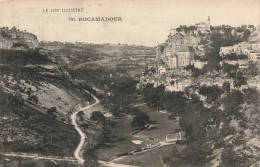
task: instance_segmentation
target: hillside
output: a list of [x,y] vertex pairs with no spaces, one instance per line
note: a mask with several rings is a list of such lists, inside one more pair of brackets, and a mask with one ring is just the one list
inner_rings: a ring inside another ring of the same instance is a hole
[[[44,156],[73,157],[73,153],[79,141],[79,135],[71,124],[70,116],[80,105],[84,106],[89,103],[93,103],[94,99],[85,90],[101,97],[104,92],[104,88],[109,77],[123,77],[134,76],[147,67],[147,65],[154,61],[154,48],[139,46],[115,45],[106,44],[102,45],[71,43],[49,42],[37,46],[27,42],[26,34],[30,33],[14,29],[10,30],[3,28],[0,32],[5,35],[1,36],[0,60],[1,96],[0,102],[1,104],[0,116],[1,122],[1,136],[0,140],[2,153],[8,153],[12,152],[16,153],[33,154]],[[102,106],[97,105],[92,110],[105,110]],[[15,39],[17,34],[25,34],[25,38]],[[32,34],[33,39],[37,40],[37,37]],[[16,42],[24,44],[18,46]]]
[[39,44],[38,43],[37,37],[34,34],[26,32],[27,31],[21,31],[15,27],[13,27],[10,29],[7,27],[1,27],[0,30],[0,49],[4,49],[23,50],[33,50],[37,48]]
[[[260,79],[259,56],[260,51],[259,42],[259,29],[252,28],[249,30],[247,26],[239,27],[233,27],[222,25],[211,29],[201,34],[197,33],[192,27],[180,26],[178,31],[174,29],[168,37],[165,43],[161,44],[157,47],[157,63],[149,69],[143,72],[140,78],[138,85],[139,91],[148,107],[170,114],[169,119],[174,120],[178,120],[179,130],[183,136],[181,139],[176,137],[176,145],[164,149],[171,153],[167,155],[160,154],[162,166],[184,166],[182,167],[191,166],[238,167],[259,166],[260,145],[259,144],[259,134],[260,87],[259,83]],[[147,164],[140,159],[141,153],[140,156],[135,155],[124,158],[119,161],[134,165]],[[200,47],[203,52],[196,52]],[[153,154],[146,154],[150,159]],[[201,66],[197,66],[197,63],[201,63]],[[180,145],[184,148],[179,149]]]
[[1,93],[1,104],[0,115],[1,123],[1,151],[8,152],[27,153],[29,154],[36,153],[40,155],[57,156],[67,156],[72,157],[75,149],[79,141],[79,135],[71,124],[69,117],[74,110],[75,105],[80,104],[85,105],[84,102],[92,102],[93,98],[88,94],[82,91],[82,87],[80,87],[71,81],[68,76],[59,68],[59,64],[51,59],[50,53],[44,49],[27,50],[1,49],[1,58],[0,71],[1,85],[0,89]]
[[70,68],[75,69],[85,68],[85,67],[94,69],[101,68],[106,68],[110,70],[115,70],[118,68],[123,69],[118,74],[134,76],[147,67],[147,65],[154,61],[155,57],[155,52],[154,48],[147,47],[141,46],[127,45],[117,44],[119,45],[107,44],[98,45],[96,44],[76,43],[74,44],[70,43],[50,42],[42,42],[40,46],[47,49],[51,50],[53,60]]

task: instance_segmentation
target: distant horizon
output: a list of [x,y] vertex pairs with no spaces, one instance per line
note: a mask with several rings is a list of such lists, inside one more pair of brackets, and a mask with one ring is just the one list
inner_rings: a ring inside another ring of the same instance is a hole
[[[189,26],[201,22],[205,22],[208,16],[210,17],[212,26],[229,25],[233,27],[238,27],[241,25],[249,25],[260,26],[260,1],[256,0],[220,0],[216,1],[206,0],[185,0],[181,1],[177,0],[164,0],[160,1],[152,0],[150,1],[146,0],[142,1],[132,0],[121,1],[117,0],[106,1],[100,0],[84,0],[86,1],[77,0],[73,1],[69,0],[46,1],[38,0],[33,1],[29,0],[25,0],[21,2],[18,0],[9,1],[5,0],[0,3],[0,26],[4,27],[8,26],[10,28],[14,26],[22,31],[25,30],[36,35],[39,41],[49,41],[72,42],[70,43],[80,42],[96,44],[104,44],[108,43],[113,44],[123,44],[155,47],[158,44],[165,42],[172,28],[176,28],[183,24]],[[100,22],[82,21],[72,22],[68,21],[68,17],[74,17],[78,20],[78,17],[122,17],[122,21],[112,22]],[[84,12],[80,13],[44,13],[43,10],[52,8],[67,9],[84,8]]]
[[[87,44],[102,45],[110,44],[115,45],[123,45],[134,46],[151,47],[155,47],[158,45],[151,46],[139,44],[121,43],[113,43],[109,42],[101,43],[94,43],[86,41],[73,41],[75,42],[69,41],[62,41],[52,40],[54,41],[48,40],[39,40],[37,35],[33,33],[26,30],[27,31],[25,32],[31,33],[37,36],[38,41],[39,43],[42,42],[53,42],[70,43],[74,44],[78,42],[81,43]],[[236,28],[238,28],[244,25],[254,25],[255,28],[259,28],[260,26],[260,25],[248,24],[242,24],[238,26],[232,26],[227,24],[224,24],[220,25],[216,25],[212,27],[216,27],[224,25],[230,26]],[[22,30],[15,26],[10,27],[6,26],[4,26],[0,27],[0,28],[4,27],[8,27],[10,29],[13,27],[15,27],[21,31],[26,31],[24,30]],[[194,26],[192,25],[184,25],[186,24],[177,26],[177,28],[180,26]],[[166,35],[165,40],[167,40],[167,36]],[[170,31],[169,29],[169,33],[170,35]],[[163,41],[162,43],[164,43]],[[159,44],[161,44],[160,42]]]

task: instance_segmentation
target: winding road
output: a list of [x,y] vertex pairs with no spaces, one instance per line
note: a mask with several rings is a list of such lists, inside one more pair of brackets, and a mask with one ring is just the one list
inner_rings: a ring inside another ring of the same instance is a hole
[[77,123],[77,121],[76,117],[77,113],[83,110],[89,109],[93,106],[98,104],[100,101],[100,100],[88,91],[85,92],[89,93],[94,98],[95,102],[95,103],[79,109],[71,115],[72,125],[74,125],[74,126],[76,130],[79,134],[81,138],[79,143],[74,153],[74,155],[75,159],[71,158],[73,157],[62,158],[47,156],[41,156],[30,154],[12,153],[3,154],[6,156],[13,157],[31,158],[36,159],[52,160],[61,161],[78,161],[78,162],[83,164],[84,163],[84,159],[81,157],[80,152],[85,142],[86,137],[87,137],[83,131],[80,128]]
[[82,110],[88,109],[93,106],[99,103],[100,102],[99,99],[92,94],[90,92],[86,91],[87,93],[91,94],[91,96],[95,99],[95,103],[82,108],[78,110],[71,115],[72,125],[76,126],[75,127],[75,128],[80,135],[81,137],[80,142],[76,149],[74,153],[74,157],[80,162],[78,163],[83,163],[84,161],[84,159],[80,156],[80,152],[85,142],[85,140],[87,136],[85,134],[80,128],[77,123],[76,118],[77,113],[81,111]]
[[[85,133],[82,131],[77,123],[76,115],[82,110],[90,109],[92,107],[100,102],[100,100],[92,94],[90,95],[95,99],[95,103],[79,109],[71,115],[72,125],[74,125],[74,126],[76,130],[79,134],[81,138],[79,143],[74,153],[74,155],[75,159],[74,159],[71,157],[62,158],[49,156],[42,156],[42,157],[37,155],[29,154],[14,153],[4,154],[6,156],[15,157],[30,158],[37,159],[50,160],[54,162],[55,163],[57,163],[53,161],[70,161],[74,162],[77,161],[82,164],[84,163],[84,160],[82,156],[81,158],[80,151],[81,151],[87,137]],[[117,157],[110,161],[99,161],[99,163],[105,166],[112,167],[136,167],[138,166],[131,165],[121,164],[114,162],[116,161],[123,158],[127,157],[129,156],[124,156],[120,157]],[[175,143],[176,142],[171,143],[163,142],[159,142],[158,144],[151,147],[145,147],[140,151],[137,152],[132,150],[131,155],[134,155],[142,153],[150,150],[153,149],[167,145],[170,145]],[[143,104],[138,104],[137,106],[141,105],[145,105]],[[90,94],[90,92],[86,91],[86,92]],[[90,112],[92,111],[90,110],[89,110]]]

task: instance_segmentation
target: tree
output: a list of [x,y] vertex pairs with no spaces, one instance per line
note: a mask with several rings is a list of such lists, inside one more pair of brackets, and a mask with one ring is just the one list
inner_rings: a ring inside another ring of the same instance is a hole
[[195,142],[195,143],[190,144],[189,146],[182,151],[181,159],[184,164],[191,164],[195,166],[201,166],[198,164],[203,164],[201,163],[205,162],[207,155],[210,155],[210,149],[204,145],[199,144]]
[[157,110],[159,110],[163,109],[163,99],[165,91],[165,86],[163,85],[159,85],[161,86],[155,87],[155,88],[148,84],[144,89],[143,91],[144,97],[144,99],[148,106]]
[[79,126],[86,129],[88,128],[88,124],[84,123],[83,123]]
[[38,97],[34,95],[30,96],[28,96],[28,100],[33,102],[37,104],[38,104]]
[[99,124],[101,127],[101,132],[99,138],[99,143],[101,144],[111,142],[111,138],[110,137],[111,131],[109,127],[105,124],[99,123]]
[[163,102],[164,107],[169,113],[173,113],[174,115],[178,115],[183,112],[184,112],[184,108],[186,103],[184,102],[188,99],[185,98],[183,93],[181,92],[166,92],[164,96],[164,104]]
[[193,69],[192,70],[192,77],[196,77],[195,78],[200,76],[201,75],[202,75],[205,70],[197,69],[199,68],[195,68]]
[[135,115],[139,113],[141,111],[139,110],[141,109],[134,107],[129,110],[131,110],[130,113]]
[[230,92],[230,83],[226,81],[226,83],[225,81],[222,85],[222,88],[224,92]]
[[174,85],[175,81],[173,80],[171,80],[170,83],[172,85]]
[[240,104],[244,103],[244,97],[242,92],[238,90],[232,90],[223,101],[225,112],[227,115],[231,115],[240,117],[242,115],[239,113],[240,107],[241,109]]
[[90,119],[93,121],[102,122],[100,123],[105,123],[106,120],[104,115],[102,115],[104,114],[99,111],[95,111],[93,112],[92,113]]
[[27,91],[25,93],[29,95],[27,96],[30,96],[32,92],[33,92],[31,88],[29,87]]
[[210,102],[214,102],[219,98],[222,93],[222,88],[221,90],[218,86],[214,85],[212,86],[203,86],[199,89],[199,93],[207,97],[207,100]]
[[134,118],[130,125],[132,126],[130,127],[142,128],[147,124],[149,123],[150,119],[149,115],[147,113],[143,112],[138,112],[136,116]]
[[249,62],[249,66],[247,70],[247,74],[253,76],[254,77],[258,75],[259,75],[260,68],[259,67],[259,63],[257,62]]
[[51,107],[51,108],[47,110],[47,115],[49,116],[53,116],[51,117],[56,118],[55,112],[56,113],[57,112],[57,108],[55,107]]
[[179,125],[182,130],[185,131],[187,139],[191,142],[195,140],[199,142],[203,142],[204,140],[204,129],[207,122],[207,117],[205,116],[207,112],[206,111],[204,107],[202,102],[200,101],[198,97],[194,96],[191,100],[188,101],[185,107],[185,112],[180,115]]
[[228,146],[228,147],[224,149],[222,154],[221,157],[221,162],[219,166],[222,167],[226,167],[230,166],[235,167],[247,167],[252,165],[250,161],[251,156],[243,152],[239,151],[234,151],[231,146]]
[[245,100],[248,104],[254,103],[253,104],[257,105],[260,104],[260,95],[256,89],[254,88],[247,88],[249,89],[245,89],[243,90],[244,94]]
[[84,157],[86,157],[84,162],[83,165],[85,167],[100,167],[100,165],[98,161],[98,158],[95,154],[93,149],[87,149],[89,150],[85,153]]
[[179,27],[177,28],[176,29],[177,32],[181,32],[183,30]]
[[214,70],[218,71],[220,68],[220,62],[219,49],[215,48],[211,49],[207,54],[206,52],[207,58],[207,63],[203,68],[203,70],[208,71],[214,71]]
[[6,99],[6,103],[8,106],[17,108],[18,106],[18,108],[23,106],[24,105],[24,101],[20,94],[16,95],[10,94],[8,94]]
[[238,71],[235,78],[234,79],[234,87],[240,87],[242,85],[246,85],[247,83],[247,78],[243,76],[242,77],[242,72],[240,71]]
[[229,64],[224,62],[222,66],[222,69],[223,73],[227,73],[228,75],[229,76],[234,78],[236,75],[239,65],[238,64],[234,65]]

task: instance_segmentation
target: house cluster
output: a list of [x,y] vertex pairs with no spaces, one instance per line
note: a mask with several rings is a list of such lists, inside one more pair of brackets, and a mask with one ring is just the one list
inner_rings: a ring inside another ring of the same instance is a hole
[[223,56],[229,55],[233,53],[237,54],[238,55],[247,55],[250,60],[255,61],[259,61],[260,59],[260,41],[251,41],[247,43],[243,42],[233,46],[221,47],[220,50],[220,56],[225,57]]
[[207,22],[201,22],[194,25],[197,27],[197,31],[200,31],[202,33],[206,33],[211,31],[210,18],[208,15]]
[[186,87],[188,87],[192,85],[192,83],[191,78],[185,77],[184,78],[180,77],[179,78],[175,78],[173,79],[169,82],[166,82],[169,84],[166,84],[166,91],[184,91]]
[[186,31],[178,29],[171,29],[171,32],[167,39],[165,43],[158,45],[156,52],[157,57],[157,61],[160,62],[158,66],[158,73],[162,74],[163,73],[164,73],[166,69],[180,69],[188,66],[189,65],[196,65],[197,68],[201,68],[206,64],[202,62],[196,62],[194,56],[195,54],[199,56],[204,56],[205,52],[204,45],[201,45],[201,40],[207,40],[207,35],[202,36],[198,36],[198,33],[207,34],[211,32],[210,18],[208,16],[207,22],[203,22],[195,24],[195,26],[190,26],[193,27]]
[[10,29],[7,27],[4,27],[0,28],[0,49],[14,49],[18,50],[23,48],[25,47],[31,49],[35,49],[39,46],[37,38],[34,34],[26,32],[27,31],[21,31],[18,29],[17,29],[14,27]]
[[143,75],[140,79],[140,83],[139,87],[148,83],[152,83],[155,87],[164,84],[167,91],[183,91],[187,87],[188,87],[192,84],[191,77],[191,72],[183,69],[190,65],[194,65],[195,68],[202,69],[207,62],[198,61],[200,60],[195,61],[195,55],[201,56],[205,55],[204,45],[201,45],[201,40],[207,40],[207,35],[202,36],[198,35],[200,33],[209,34],[211,29],[210,23],[210,19],[208,16],[207,22],[198,23],[194,26],[192,26],[186,31],[178,29],[172,29],[165,43],[158,45],[156,49],[156,63],[152,65],[148,65],[148,73]]
[[211,32],[211,27],[210,20],[211,22],[209,15],[206,22],[202,22],[196,23],[194,29],[190,31],[186,32],[184,30],[180,30],[177,28],[175,28],[171,29],[171,35],[173,35],[179,33],[183,35],[198,35],[200,33],[204,34],[207,33]]
[[[249,60],[254,61],[260,61],[260,39],[258,38],[253,38],[249,40],[250,41],[240,43],[236,45],[223,47],[220,48],[220,52],[219,53],[221,57],[224,57],[228,55],[236,53],[234,54],[239,55],[244,55],[248,56]],[[256,32],[255,32],[253,33],[258,33]]]
[[166,69],[177,69],[186,67],[186,66],[194,64],[195,60],[194,57],[195,53],[194,48],[198,44],[198,40],[189,40],[189,38],[180,34],[176,34],[174,35],[169,37],[165,44],[159,45],[156,50],[156,57],[158,64],[159,62],[158,69],[158,73],[162,74],[166,72]]
[[163,75],[158,74],[154,68],[155,67],[150,68],[147,72],[143,72],[141,76],[140,77],[140,81],[137,86],[137,89],[142,89],[145,85],[149,83],[154,85],[152,86],[156,87],[164,84],[166,91],[184,91],[186,87],[192,86],[191,71],[187,71],[182,69],[177,69],[169,71]]

